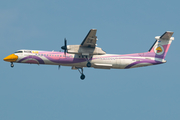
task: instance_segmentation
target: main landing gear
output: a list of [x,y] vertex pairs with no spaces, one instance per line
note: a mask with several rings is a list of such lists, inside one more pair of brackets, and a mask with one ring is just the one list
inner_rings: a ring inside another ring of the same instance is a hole
[[[89,67],[91,67],[90,59],[89,56],[85,56],[84,58],[85,58],[87,62],[86,66]],[[92,58],[92,57],[91,56],[91,58]]]
[[13,69],[14,65],[13,62],[11,62],[11,66]]
[[83,68],[77,68],[81,75],[80,77],[82,81],[83,80],[85,79],[85,75],[83,73]]
[[91,67],[91,64],[88,60],[88,63],[86,65],[87,67]]

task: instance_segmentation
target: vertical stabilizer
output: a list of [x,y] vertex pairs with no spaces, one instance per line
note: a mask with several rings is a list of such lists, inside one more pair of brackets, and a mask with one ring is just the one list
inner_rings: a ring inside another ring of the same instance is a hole
[[171,44],[172,40],[174,40],[174,37],[170,37],[172,36],[174,32],[166,31],[168,32],[166,32],[161,36],[156,36],[155,38],[156,40],[152,47],[150,49],[148,53],[148,55],[153,56],[157,58],[164,59],[168,51]]

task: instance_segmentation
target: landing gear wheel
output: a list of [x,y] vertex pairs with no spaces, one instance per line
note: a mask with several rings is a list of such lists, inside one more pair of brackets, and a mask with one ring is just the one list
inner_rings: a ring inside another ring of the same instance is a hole
[[80,77],[82,81],[83,80],[85,79],[85,75],[83,74],[82,73]]
[[91,67],[91,63],[89,61],[86,66],[89,67]]
[[12,62],[11,65],[12,69],[14,66],[14,64]]
[[85,75],[83,73],[83,68],[77,68],[80,74],[81,74],[80,79],[83,80],[85,79]]

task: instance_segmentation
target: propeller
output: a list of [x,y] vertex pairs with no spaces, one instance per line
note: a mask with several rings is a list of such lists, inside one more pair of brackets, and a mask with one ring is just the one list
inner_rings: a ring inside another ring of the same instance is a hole
[[60,48],[64,50],[65,57],[66,56],[67,50],[67,41],[65,37],[64,40],[64,46],[63,46]]

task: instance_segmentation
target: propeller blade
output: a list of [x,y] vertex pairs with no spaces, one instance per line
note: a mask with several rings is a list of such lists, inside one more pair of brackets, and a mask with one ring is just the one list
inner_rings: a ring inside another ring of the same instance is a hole
[[67,41],[65,37],[64,40],[64,46],[63,46],[60,48],[64,50],[65,57],[66,56],[67,50]]
[[67,42],[66,37],[64,40],[65,44],[65,48],[67,49]]

